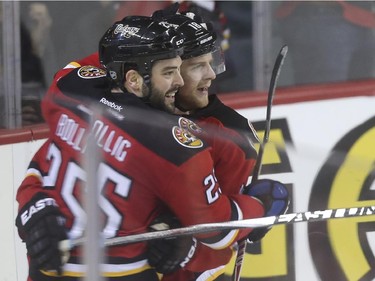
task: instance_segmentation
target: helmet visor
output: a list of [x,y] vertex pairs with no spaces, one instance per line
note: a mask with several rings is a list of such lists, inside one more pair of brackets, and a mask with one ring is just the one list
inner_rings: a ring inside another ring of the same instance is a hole
[[217,46],[215,47],[214,47],[211,53],[212,53],[212,62],[210,63],[211,67],[215,73],[217,75],[222,73],[226,70],[224,53],[221,48],[222,47]]

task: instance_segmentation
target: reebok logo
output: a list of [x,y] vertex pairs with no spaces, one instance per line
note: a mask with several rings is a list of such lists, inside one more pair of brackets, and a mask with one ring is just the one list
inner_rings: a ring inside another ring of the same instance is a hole
[[101,98],[100,102],[110,107],[119,112],[121,112],[122,108],[123,110],[122,106],[118,105],[113,102],[111,102],[107,100],[103,97],[104,98]]

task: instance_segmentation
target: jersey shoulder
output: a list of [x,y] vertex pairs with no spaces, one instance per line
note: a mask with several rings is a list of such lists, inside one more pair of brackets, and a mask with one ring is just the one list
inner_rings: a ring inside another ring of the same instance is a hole
[[200,110],[193,116],[198,119],[203,119],[211,117],[216,119],[225,127],[236,131],[242,135],[245,135],[254,143],[260,142],[256,132],[251,123],[248,119],[237,112],[237,111],[221,102],[221,100],[215,95],[211,95],[209,98],[209,104],[207,107]]
[[139,98],[130,93],[112,93],[109,91],[110,87],[110,80],[107,78],[105,69],[91,65],[85,65],[74,69],[57,81],[57,87],[64,95],[92,106],[101,108],[105,118],[120,130],[134,138],[141,144],[159,156],[179,166],[198,153],[210,147],[201,139],[195,135],[193,131],[188,129],[197,127],[194,122],[186,118],[177,116],[152,108]]
[[100,68],[102,67],[99,61],[99,57],[98,52],[94,53],[81,59],[73,61],[70,62],[57,72],[54,76],[54,82],[56,82],[63,77],[75,69],[79,68],[83,66],[88,65],[94,66]]
[[122,112],[123,120],[119,119],[112,115],[108,116],[115,125],[129,134],[145,147],[153,152],[157,155],[176,165],[180,165],[187,161],[194,156],[211,147],[190,128],[200,128],[194,122],[186,118],[169,114],[169,113],[151,108],[138,98],[131,94],[124,94],[116,99],[107,96],[108,103],[121,104],[124,108]]
[[56,83],[57,87],[63,94],[71,97],[82,98],[94,98],[100,96],[102,96],[104,92],[108,91],[110,86],[110,82],[107,76],[107,72],[103,69],[95,66],[89,65],[85,65],[74,69],[60,78]]

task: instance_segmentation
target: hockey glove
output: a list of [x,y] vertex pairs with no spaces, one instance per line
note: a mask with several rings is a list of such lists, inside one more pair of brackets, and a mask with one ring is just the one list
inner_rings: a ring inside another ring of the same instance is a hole
[[16,219],[16,223],[20,236],[26,244],[27,252],[30,258],[30,268],[41,270],[55,270],[60,276],[62,273],[62,267],[69,257],[69,252],[67,251],[61,252],[59,248],[59,242],[67,239],[67,235],[64,226],[64,219],[62,216],[54,199],[46,196],[45,194],[36,194],[20,211]]
[[[254,183],[252,183],[246,188],[247,190],[245,193],[249,195],[258,199],[263,204],[265,211],[265,216],[277,216],[286,213],[289,205],[289,196],[287,188],[280,182],[267,179],[259,180]],[[262,239],[271,228],[271,226],[267,227],[261,228],[254,228],[248,237],[248,242],[256,242]]]
[[[149,264],[155,268],[158,273],[168,274],[186,266],[193,256],[196,250],[197,244],[197,240],[191,236],[181,236],[183,237],[178,237],[166,239],[161,239],[151,240],[148,245],[148,256]],[[161,216],[153,221],[149,227],[151,231],[157,231],[175,228],[181,226],[176,218],[169,216]]]

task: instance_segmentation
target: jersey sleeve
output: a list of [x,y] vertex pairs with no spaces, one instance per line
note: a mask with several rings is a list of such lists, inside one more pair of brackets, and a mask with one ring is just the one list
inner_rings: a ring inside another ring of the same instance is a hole
[[207,133],[205,139],[213,147],[211,153],[214,163],[215,173],[220,185],[221,189],[224,194],[235,194],[239,193],[242,187],[246,185],[255,165],[257,155],[252,143],[234,130],[224,127],[222,123],[213,117],[209,117],[199,123]]
[[41,167],[38,163],[43,163],[40,157],[49,145],[49,141],[45,142],[34,156],[29,165],[24,179],[18,189],[16,195],[16,199],[19,205],[18,210],[22,209],[23,206],[33,197],[38,193],[46,191],[43,188],[43,172]]
[[[179,167],[178,171],[173,172],[171,176],[168,184],[161,195],[168,206],[177,217],[182,224],[186,226],[205,223],[209,223],[231,221],[259,217],[263,216],[264,212],[263,206],[258,200],[246,195],[226,195],[222,193],[216,178],[213,168],[213,163],[208,150],[205,150]],[[228,247],[238,240],[246,236],[250,233],[251,229],[242,229],[240,230],[231,230],[200,234],[196,236],[200,241],[209,247],[215,249],[222,249]]]
[[55,74],[53,82],[56,83],[58,80],[66,75],[74,69],[78,68],[82,66],[88,66],[101,67],[101,65],[99,61],[99,56],[98,52],[96,52],[92,54],[79,60],[69,62],[66,66],[61,69]]
[[219,267],[228,264],[233,254],[233,250],[229,247],[219,250],[215,250],[205,245],[200,243],[197,249],[195,254],[191,260],[184,269],[195,272],[202,272],[208,270],[206,269],[211,269]]
[[214,250],[200,243],[198,246],[195,254],[189,263],[182,269],[180,269],[170,274],[164,275],[161,280],[164,281],[187,280],[200,280],[196,277],[203,275],[208,276],[217,276],[223,273],[225,269],[225,265],[229,262],[234,252],[231,248],[227,248],[220,250]]
[[243,186],[246,185],[255,165],[257,154],[254,144],[259,142],[257,135],[250,122],[244,117],[231,108],[225,105],[218,99],[216,95],[211,95],[209,105],[205,108],[198,111],[194,116],[199,124],[207,134],[202,136],[212,147],[212,156],[214,161],[215,171],[223,193],[227,194],[238,193]]

